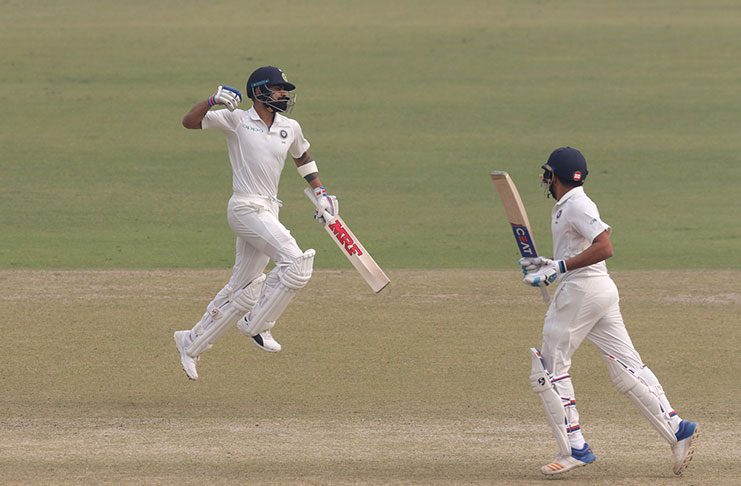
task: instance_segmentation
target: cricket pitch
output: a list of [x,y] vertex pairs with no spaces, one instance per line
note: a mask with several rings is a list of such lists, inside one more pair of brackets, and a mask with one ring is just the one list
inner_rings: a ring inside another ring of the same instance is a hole
[[[539,466],[553,459],[556,449],[538,402],[529,388],[529,346],[538,346],[545,304],[520,282],[518,271],[389,271],[393,284],[375,296],[352,269],[340,271],[318,271],[273,330],[285,349],[277,355],[262,352],[234,329],[198,362],[199,380],[191,383],[182,372],[171,333],[193,325],[209,299],[229,278],[226,271],[0,271],[0,309],[3,315],[0,463],[3,484],[122,484],[379,485],[503,485],[542,484]],[[703,431],[695,457],[682,480],[689,485],[734,485],[739,470],[737,361],[726,358],[736,352],[741,295],[734,286],[740,272],[622,272],[612,273],[621,292],[624,317],[636,347],[661,380],[672,404],[683,417],[701,422]],[[572,370],[585,435],[598,458],[596,463],[567,474],[568,480],[587,485],[676,484],[669,448],[625,398],[617,393],[591,344],[585,343],[576,355]]]

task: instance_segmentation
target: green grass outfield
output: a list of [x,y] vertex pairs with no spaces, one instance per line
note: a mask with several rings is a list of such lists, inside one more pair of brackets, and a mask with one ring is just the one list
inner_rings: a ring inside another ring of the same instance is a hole
[[[288,1],[6,1],[0,3],[0,356],[0,485],[156,484],[343,485],[532,485],[544,482],[537,468],[552,458],[556,448],[528,381],[530,362],[526,348],[539,344],[544,307],[537,292],[521,285],[516,248],[488,173],[505,169],[512,174],[526,204],[541,253],[550,255],[550,205],[539,185],[540,166],[556,146],[580,147],[591,165],[586,188],[613,229],[615,256],[608,264],[621,291],[623,313],[638,350],[660,378],[679,414],[703,424],[700,448],[681,484],[696,486],[737,485],[739,476],[738,359],[741,266],[738,185],[741,176],[740,4],[732,1]],[[374,296],[314,220],[299,177],[289,162],[281,183],[282,219],[303,248],[316,248],[315,275],[275,328],[284,352],[268,356],[234,330],[202,357],[197,383],[184,378],[171,332],[191,326],[229,275],[235,244],[225,216],[232,180],[224,139],[219,133],[187,131],[179,123],[187,110],[224,83],[242,88],[251,70],[266,64],[279,64],[299,89],[294,117],[301,123],[328,190],[340,198],[343,217],[392,279],[391,287]],[[668,448],[612,384],[595,350],[585,343],[572,368],[585,433],[599,462],[569,474],[568,485],[676,485]]]
[[[741,94],[737,56],[741,49],[741,7],[733,1],[526,2],[356,1],[197,2],[11,1],[0,4],[0,99],[4,107],[0,135],[0,268],[221,268],[231,266],[234,244],[224,216],[232,180],[222,134],[189,132],[179,124],[184,112],[224,83],[241,87],[254,67],[278,63],[299,88],[294,117],[301,122],[326,186],[340,197],[344,217],[377,259],[389,268],[510,268],[517,255],[488,175],[492,169],[508,170],[519,185],[542,249],[551,246],[547,222],[550,206],[539,186],[539,168],[553,148],[568,144],[582,149],[591,165],[587,188],[614,229],[615,269],[674,268],[739,269],[738,259],[729,258],[741,246],[736,189],[741,178]],[[312,221],[310,205],[300,190],[305,184],[292,169],[285,172],[279,196],[285,201],[282,217],[303,247],[319,249],[318,268],[346,268],[346,263]]]

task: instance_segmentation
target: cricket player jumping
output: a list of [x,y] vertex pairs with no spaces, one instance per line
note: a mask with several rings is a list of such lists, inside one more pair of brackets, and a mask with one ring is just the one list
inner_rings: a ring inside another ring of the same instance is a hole
[[613,255],[610,237],[611,227],[601,220],[597,207],[585,193],[582,186],[588,173],[585,159],[579,150],[563,146],[553,152],[544,166],[542,181],[557,202],[552,210],[553,260],[541,257],[524,258],[519,261],[525,275],[524,283],[534,286],[546,286],[556,281],[560,282],[545,317],[542,350],[531,349],[532,366],[531,385],[540,398],[560,449],[556,459],[540,469],[546,475],[560,474],[592,462],[597,459],[582,435],[569,370],[573,354],[586,337],[601,351],[616,388],[628,397],[670,445],[674,459],[673,473],[681,475],[692,458],[699,433],[698,423],[682,420],[672,408],[656,376],[644,363],[632,343],[620,313],[618,291],[607,271],[605,260]]
[[[236,256],[231,279],[208,305],[202,318],[192,329],[175,332],[174,337],[183,368],[190,379],[197,380],[196,362],[204,351],[208,349],[236,323],[238,328],[262,349],[271,352],[279,352],[282,346],[271,336],[271,329],[298,290],[305,286],[312,274],[314,250],[302,251],[290,233],[278,219],[281,202],[277,197],[280,176],[288,153],[293,157],[300,175],[310,184],[317,202],[314,217],[322,223],[339,213],[335,196],[328,196],[318,176],[317,166],[307,151],[310,145],[304,137],[299,123],[283,115],[291,112],[295,102],[294,87],[278,67],[266,66],[255,70],[248,79],[246,88],[253,105],[248,111],[237,109],[243,97],[237,89],[227,86],[219,86],[215,94],[193,106],[183,119],[183,125],[189,129],[215,129],[225,134],[233,175],[233,194],[229,201],[227,212],[228,222],[236,237]],[[276,266],[266,276],[263,272],[271,259]],[[227,109],[208,111],[215,105],[223,105]]]

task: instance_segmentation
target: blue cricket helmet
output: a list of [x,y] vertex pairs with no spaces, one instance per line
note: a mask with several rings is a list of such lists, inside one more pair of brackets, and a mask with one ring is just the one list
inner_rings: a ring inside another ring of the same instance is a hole
[[288,82],[286,75],[279,68],[272,66],[265,66],[257,69],[251,74],[247,82],[247,94],[250,99],[254,99],[254,89],[261,86],[282,86],[284,90],[289,91],[295,90],[297,88],[292,83]]
[[582,185],[588,173],[586,160],[580,151],[571,147],[562,147],[553,151],[549,157],[548,162],[541,167],[545,170],[552,172],[565,182],[571,184],[578,185]]

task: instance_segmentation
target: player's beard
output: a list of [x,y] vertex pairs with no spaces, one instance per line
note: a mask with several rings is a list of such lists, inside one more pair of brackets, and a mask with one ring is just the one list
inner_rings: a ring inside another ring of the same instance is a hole
[[287,115],[291,113],[295,102],[295,95],[290,95],[275,99],[270,98],[263,101],[263,102],[269,110],[275,113],[282,113]]
[[280,98],[276,100],[272,100],[269,105],[273,110],[274,111],[284,112],[287,110],[288,102],[288,98]]

